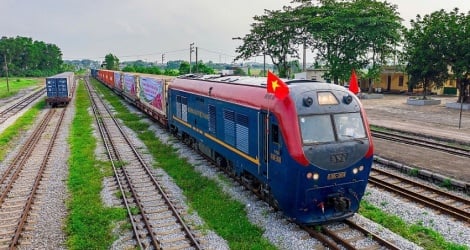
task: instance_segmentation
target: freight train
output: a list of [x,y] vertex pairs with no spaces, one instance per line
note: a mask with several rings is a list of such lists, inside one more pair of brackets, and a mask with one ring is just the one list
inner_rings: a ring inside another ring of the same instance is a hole
[[46,102],[49,106],[67,105],[70,101],[72,96],[72,92],[74,81],[74,72],[64,72],[59,74],[52,76],[46,78],[46,91],[47,95]]
[[353,215],[358,210],[360,201],[364,193],[373,161],[373,144],[366,115],[359,99],[344,87],[333,84],[299,80],[284,81],[289,90],[287,96],[282,99],[267,91],[267,79],[262,77],[218,76],[199,76],[191,75],[172,78],[104,70],[92,70],[91,75],[154,118],[185,142],[212,159],[221,167],[232,173],[281,210],[289,219],[298,223],[312,225],[342,220]]

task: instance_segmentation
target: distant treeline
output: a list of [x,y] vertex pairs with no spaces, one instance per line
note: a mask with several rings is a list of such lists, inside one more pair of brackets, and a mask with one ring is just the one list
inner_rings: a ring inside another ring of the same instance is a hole
[[2,37],[0,40],[0,76],[6,76],[7,68],[9,76],[32,77],[39,77],[50,76],[61,72],[65,70],[62,59],[62,53],[59,47],[54,44],[49,44],[42,41],[34,41],[30,38],[17,36],[18,37]]

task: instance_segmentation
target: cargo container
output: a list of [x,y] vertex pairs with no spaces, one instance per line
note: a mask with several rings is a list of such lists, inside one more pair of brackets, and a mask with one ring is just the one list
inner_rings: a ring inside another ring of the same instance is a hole
[[122,92],[123,91],[122,80],[122,73],[118,71],[115,71],[114,74],[114,91],[117,91],[118,94]]
[[168,88],[168,85],[174,77],[160,75],[140,74],[138,77],[138,98],[135,103],[137,107],[138,107],[156,120],[162,124],[166,126],[167,122],[166,109],[167,107],[166,92]]
[[137,93],[138,83],[137,81],[138,79],[137,75],[130,73],[123,73],[122,83],[123,85],[123,96],[133,102],[135,101],[137,97]]
[[65,72],[60,74],[59,74],[46,78],[46,90],[47,94],[46,103],[51,106],[67,105],[70,101],[72,96],[72,87],[74,83],[74,72]]

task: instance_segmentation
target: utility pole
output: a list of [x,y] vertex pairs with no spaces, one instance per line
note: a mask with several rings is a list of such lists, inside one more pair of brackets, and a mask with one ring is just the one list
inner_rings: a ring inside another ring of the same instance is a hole
[[198,47],[196,47],[195,54],[195,60],[196,58],[195,63],[196,73],[198,73]]
[[191,71],[192,57],[192,52],[194,52],[194,42],[192,43],[190,43],[190,55],[189,68],[189,72],[191,75]]
[[4,55],[5,68],[6,74],[7,90],[8,94],[10,92],[9,85],[9,80],[8,67],[6,57],[6,52]]
[[162,54],[162,65],[164,65],[165,54]]
[[304,37],[303,46],[303,72],[306,72],[306,50],[307,46],[306,45],[306,41]]

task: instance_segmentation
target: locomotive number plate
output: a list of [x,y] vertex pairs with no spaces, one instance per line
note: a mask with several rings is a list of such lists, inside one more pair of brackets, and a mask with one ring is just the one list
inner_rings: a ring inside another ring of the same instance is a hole
[[346,176],[346,172],[337,172],[339,173],[334,173],[328,174],[327,179],[330,180],[345,178]]

